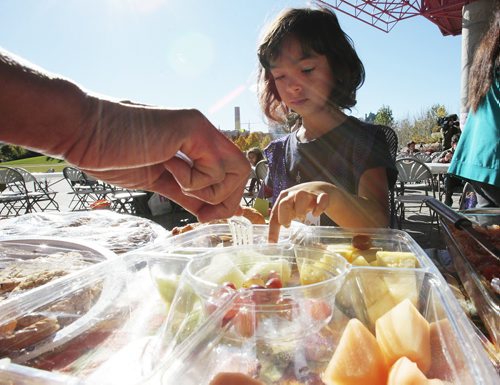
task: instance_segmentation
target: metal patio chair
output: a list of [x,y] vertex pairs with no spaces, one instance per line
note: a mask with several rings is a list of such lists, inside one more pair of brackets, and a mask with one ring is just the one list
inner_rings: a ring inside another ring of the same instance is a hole
[[32,206],[25,183],[23,176],[16,169],[4,166],[0,166],[0,216],[4,217],[15,216],[22,214],[31,212],[31,206]]
[[[398,226],[401,230],[403,220],[405,219],[405,206],[413,204],[418,205],[422,208],[425,199],[429,197],[429,193],[436,199],[436,194],[433,174],[427,165],[423,162],[413,157],[401,158],[396,160],[396,167],[398,171],[398,181],[399,185],[398,194],[395,198],[396,202],[396,207],[398,214]],[[431,219],[433,225],[436,214],[429,208]]]
[[27,190],[28,195],[31,200],[31,211],[37,211],[39,210],[43,212],[45,211],[52,210],[59,211],[59,205],[55,199],[57,192],[50,189],[47,183],[43,183],[37,180],[35,176],[28,171],[22,168],[14,167],[23,177]]
[[88,176],[82,171],[77,168],[68,166],[63,169],[63,174],[70,186],[72,191],[68,193],[73,195],[70,204],[69,204],[71,211],[78,211],[87,210],[90,208],[90,204],[98,200],[103,199],[109,194],[115,192],[108,185],[100,183],[100,182]]
[[[388,126],[378,125],[379,128],[383,131],[390,154],[393,160],[396,161],[398,154],[398,138],[394,130]],[[390,228],[396,228],[397,216],[395,200],[395,185],[389,187],[389,208]]]
[[131,214],[137,214],[137,200],[147,196],[147,192],[144,191],[116,188],[113,186],[109,186],[112,191],[110,194],[106,195],[106,199],[111,200],[111,209],[117,212]]

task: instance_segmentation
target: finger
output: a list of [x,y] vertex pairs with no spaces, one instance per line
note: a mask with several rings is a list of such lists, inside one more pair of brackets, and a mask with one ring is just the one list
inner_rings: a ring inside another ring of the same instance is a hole
[[295,218],[302,220],[306,217],[308,211],[312,211],[315,201],[315,195],[304,191],[297,191],[295,194],[294,208],[295,212]]
[[164,162],[164,165],[167,170],[173,174],[179,184],[185,191],[195,190],[199,190],[220,182],[224,180],[225,176],[225,171],[223,161],[219,159],[211,159],[211,164],[207,167],[203,167],[201,161],[192,164],[176,156]]
[[228,199],[237,191],[241,191],[241,196],[248,181],[248,177],[235,174],[226,174],[226,178],[221,182],[199,190],[184,190],[184,194],[192,196],[211,204],[217,204]]
[[268,233],[268,242],[271,243],[275,243],[277,242],[279,238],[280,228],[281,226],[278,219],[277,209],[277,205],[275,205],[272,210],[270,216],[269,220]]
[[290,225],[292,220],[296,219],[298,216],[295,207],[295,200],[296,194],[291,194],[281,200],[278,209],[279,223],[280,221],[281,225],[288,228]]
[[228,168],[227,165],[221,164],[217,166],[217,170],[207,170],[205,174],[194,168],[189,167],[187,163],[179,159],[172,159],[165,163],[166,169],[172,172],[178,183],[183,188],[185,194],[190,195],[206,202],[213,204],[218,204],[227,199],[241,186],[246,185],[250,169],[247,161],[245,167]]
[[234,215],[242,215],[242,209],[240,205],[245,185],[246,184],[241,184],[228,198],[219,204],[214,205],[206,203],[202,207],[199,212],[198,218],[201,222],[205,222],[216,219],[226,218],[230,217]]
[[329,205],[329,195],[326,193],[322,193],[320,194],[319,194],[316,200],[316,205],[313,210],[313,214],[314,216],[318,216],[325,212],[327,208]]

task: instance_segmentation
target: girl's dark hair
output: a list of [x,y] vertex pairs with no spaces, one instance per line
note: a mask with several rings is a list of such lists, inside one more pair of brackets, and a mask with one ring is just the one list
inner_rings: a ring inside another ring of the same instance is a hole
[[495,77],[500,77],[500,59],[499,55],[500,45],[500,6],[497,5],[492,17],[491,23],[488,30],[485,33],[475,53],[472,65],[470,69],[469,76],[468,105],[475,113],[490,88]]
[[270,120],[281,123],[289,123],[291,112],[282,101],[279,95],[273,78],[270,69],[271,62],[279,57],[283,42],[290,37],[296,38],[300,42],[304,53],[313,52],[326,56],[336,82],[330,96],[330,104],[336,108],[349,109],[356,104],[356,92],[364,82],[365,76],[364,67],[355,50],[352,41],[348,35],[343,32],[334,13],[327,9],[290,9],[281,14],[270,27],[262,40],[258,50],[258,58],[260,63],[259,74],[259,98],[260,104],[265,114]]

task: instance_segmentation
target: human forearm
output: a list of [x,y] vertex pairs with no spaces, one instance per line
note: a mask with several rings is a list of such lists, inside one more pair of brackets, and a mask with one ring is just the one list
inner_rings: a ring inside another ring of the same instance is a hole
[[329,216],[332,220],[340,226],[349,228],[364,227],[385,227],[389,224],[387,212],[387,206],[381,204],[375,200],[350,194],[339,188],[330,184],[326,184],[324,188],[328,195],[330,203],[324,213]]
[[0,140],[39,150],[48,154],[60,156],[60,149],[75,140],[74,133],[78,131],[79,118],[85,103],[85,95],[83,91],[71,82],[51,75],[0,50]]

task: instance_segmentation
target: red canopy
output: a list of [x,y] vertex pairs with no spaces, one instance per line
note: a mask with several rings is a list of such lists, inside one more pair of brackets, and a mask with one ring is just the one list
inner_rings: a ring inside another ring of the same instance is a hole
[[337,11],[342,12],[383,31],[388,32],[400,21],[412,17],[421,15],[437,25],[443,35],[460,35],[462,30],[462,7],[477,0],[404,0],[392,1],[388,0],[384,1],[380,0],[330,0],[326,1],[318,0],[314,0],[318,5],[335,9]]

